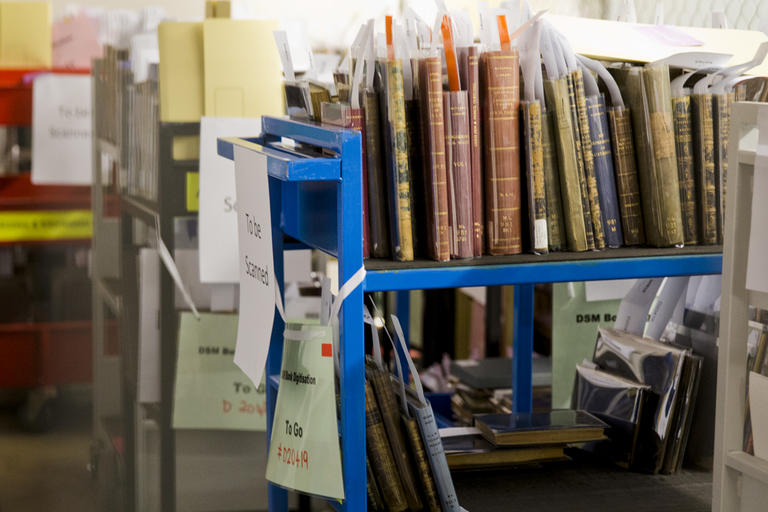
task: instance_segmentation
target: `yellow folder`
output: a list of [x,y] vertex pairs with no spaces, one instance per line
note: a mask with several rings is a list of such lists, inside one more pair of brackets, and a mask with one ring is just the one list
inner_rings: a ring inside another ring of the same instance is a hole
[[214,18],[203,21],[204,59],[205,63],[204,84],[205,95],[204,110],[206,116],[229,117],[253,117],[265,115],[278,115],[282,113],[282,77],[280,59],[273,37],[273,31],[278,29],[278,22],[274,20],[239,20]]
[[203,25],[199,22],[164,22],[158,26],[158,43],[160,59],[159,70],[160,110],[161,122],[198,122],[203,114]]
[[51,11],[50,2],[0,2],[0,67],[11,68],[50,68],[52,61]]

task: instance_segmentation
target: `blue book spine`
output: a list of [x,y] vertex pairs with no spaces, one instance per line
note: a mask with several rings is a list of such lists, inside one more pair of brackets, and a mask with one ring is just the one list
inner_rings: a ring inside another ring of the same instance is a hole
[[605,233],[605,239],[607,247],[620,247],[623,242],[623,236],[619,210],[617,191],[615,180],[610,135],[607,118],[604,96],[602,95],[590,96],[586,98],[594,164],[602,219]]

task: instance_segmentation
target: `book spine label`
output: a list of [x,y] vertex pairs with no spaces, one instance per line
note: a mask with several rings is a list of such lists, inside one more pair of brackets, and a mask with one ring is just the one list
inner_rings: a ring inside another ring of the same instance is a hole
[[456,258],[470,258],[474,255],[472,241],[472,221],[471,158],[467,91],[457,91],[455,92],[445,92],[443,96],[448,172],[448,187],[451,218],[451,244],[452,248],[451,257]]
[[371,462],[371,466],[376,476],[376,480],[380,488],[381,493],[388,510],[402,512],[409,508],[403,492],[382,420],[371,385],[366,379],[365,386],[366,430],[367,451]]
[[578,69],[572,73],[582,147],[587,188],[593,231],[595,249],[605,249],[605,228],[603,224],[603,218],[599,196],[599,191],[595,169],[592,145],[589,116],[584,89],[582,71]]
[[394,257],[400,261],[410,261],[414,259],[413,244],[410,187],[410,172],[408,158],[408,144],[402,64],[400,60],[387,60],[385,65],[386,79],[386,90],[387,118],[389,129],[391,158],[390,173],[390,183],[392,198],[391,203],[394,215],[393,224],[397,228],[392,230],[392,241]]
[[566,239],[561,198],[559,173],[555,147],[553,141],[552,115],[547,111],[542,111],[542,148],[547,218],[547,236],[550,251],[558,251],[563,249]]
[[586,97],[586,102],[589,120],[592,153],[601,209],[602,221],[605,234],[605,244],[609,247],[620,247],[623,243],[623,233],[621,224],[611,148],[611,144],[605,106],[605,101],[602,95]]
[[540,103],[535,102],[521,102],[521,107],[524,130],[523,138],[525,142],[524,146],[526,178],[526,186],[528,201],[529,225],[532,250],[536,253],[548,253],[547,226],[547,215],[543,163],[541,109]]
[[363,94],[364,119],[366,127],[364,143],[367,166],[366,166],[368,189],[370,251],[373,258],[390,258],[388,219],[387,201],[381,199],[386,196],[386,178],[383,160],[382,143],[380,127],[380,111],[378,94],[372,90],[366,90]]
[[680,188],[680,197],[683,222],[684,240],[685,245],[696,245],[698,241],[698,219],[696,201],[696,192],[694,174],[694,164],[693,137],[691,123],[692,110],[690,96],[673,97],[673,116],[675,135],[675,143],[678,168],[678,176]]
[[517,50],[486,52],[481,55],[481,80],[485,174],[485,230],[488,252],[493,255],[514,254],[522,252],[521,234],[519,132],[518,118],[519,102],[519,75]]
[[733,93],[713,94],[714,105],[713,120],[715,125],[713,131],[716,137],[715,152],[715,172],[717,207],[717,227],[718,243],[722,244],[723,238],[723,226],[725,215],[726,186],[728,166],[727,149],[729,140],[730,126],[730,105],[733,100]]
[[642,245],[645,241],[644,230],[634,146],[631,120],[630,109],[622,107],[613,107],[608,110],[610,123],[618,199],[625,245]]
[[469,103],[469,112],[471,155],[472,210],[473,252],[476,257],[483,254],[485,245],[484,212],[484,205],[483,201],[484,191],[481,134],[480,94],[479,73],[479,48],[471,45],[468,49],[467,62],[467,91]]
[[422,99],[421,103],[424,126],[424,152],[426,163],[424,170],[427,190],[426,197],[428,217],[426,216],[428,244],[428,253],[433,260],[446,261],[450,259],[449,215],[448,206],[447,173],[443,103],[441,59],[437,57],[429,57],[419,62],[422,69],[419,76]]
[[580,126],[577,107],[575,89],[574,78],[573,74],[567,76],[566,82],[568,89],[568,104],[571,114],[571,127],[576,155],[576,162],[582,205],[582,214],[584,217],[584,221],[588,250],[595,250],[593,225],[589,199],[589,195],[586,172],[584,164],[584,155],[581,140]]
[[698,186],[701,242],[705,245],[713,245],[717,243],[717,211],[714,156],[714,144],[712,98],[712,94],[694,94],[691,101],[695,132],[694,144],[695,158],[695,170]]
[[572,251],[587,251],[588,247],[582,198],[575,147],[574,134],[568,92],[567,79],[565,77],[555,80],[545,80],[544,85],[547,104],[553,108],[553,120],[558,161],[559,178],[563,212],[562,217],[566,235],[568,249]]

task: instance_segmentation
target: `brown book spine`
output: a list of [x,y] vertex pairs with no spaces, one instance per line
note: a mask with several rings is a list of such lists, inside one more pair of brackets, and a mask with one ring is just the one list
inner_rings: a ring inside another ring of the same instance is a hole
[[632,130],[630,109],[622,107],[610,107],[609,116],[616,182],[625,246],[642,245],[645,241],[643,220]]
[[518,114],[519,110],[519,74],[517,49],[482,53],[480,60],[481,76],[481,99],[483,118],[483,138],[485,170],[485,232],[489,254],[493,255],[516,254],[522,252],[521,233],[521,210],[519,136]]
[[430,469],[423,441],[420,434],[417,422],[414,418],[402,417],[404,430],[410,446],[410,451],[412,459],[421,487],[424,504],[424,509],[429,512],[441,512],[440,501],[435,484],[433,475]]
[[543,164],[541,104],[537,101],[521,102],[521,108],[523,123],[524,156],[526,175],[526,187],[527,195],[530,238],[532,252],[543,254],[548,252],[547,227],[547,217],[544,174]]
[[545,181],[545,189],[547,220],[547,234],[549,251],[561,251],[566,241],[565,228],[563,224],[563,213],[560,189],[560,183],[558,165],[553,139],[552,116],[549,111],[542,111],[541,117],[543,166]]
[[370,463],[370,458],[366,457],[366,487],[368,498],[368,506],[372,511],[381,512],[385,510],[385,506],[382,498],[372,469]]
[[446,261],[450,259],[450,245],[446,155],[444,121],[441,61],[439,57],[430,57],[420,60],[419,86],[420,86],[425,164],[422,169],[425,175],[427,211],[427,246],[429,257],[438,261]]
[[471,154],[469,128],[468,101],[466,91],[443,92],[444,123],[446,147],[451,243],[451,258],[469,258],[473,257],[472,232],[472,223]]
[[403,78],[402,62],[398,60],[386,60],[383,65],[385,81],[384,92],[385,96],[387,133],[389,144],[387,149],[389,178],[390,206],[393,217],[391,227],[393,254],[396,260],[403,261],[410,261],[414,260],[413,243],[413,234],[410,189],[410,171],[408,157],[408,145]]
[[409,508],[406,500],[396,468],[381,415],[377,405],[375,396],[370,382],[365,380],[366,433],[367,449],[372,468],[380,488],[381,494],[387,508],[391,512],[403,512]]
[[459,49],[461,83],[466,85],[469,104],[469,113],[471,156],[472,211],[473,223],[473,251],[475,256],[482,256],[485,247],[484,222],[484,207],[483,202],[484,188],[482,158],[481,132],[482,128],[480,110],[479,54],[478,46],[471,46]]
[[718,243],[723,243],[723,226],[725,218],[726,188],[728,165],[727,148],[728,148],[730,129],[730,110],[731,104],[734,98],[734,93],[722,93],[713,95],[713,113],[714,127],[713,131],[716,137],[715,152],[715,174],[717,206],[717,225]]
[[690,96],[680,96],[672,98],[673,106],[673,116],[675,132],[675,140],[678,168],[678,176],[680,188],[680,198],[683,222],[684,240],[685,245],[698,245],[698,225],[696,199],[696,191],[694,175],[694,164],[693,137],[691,123],[691,103]]
[[604,228],[602,221],[602,215],[599,197],[599,191],[594,164],[594,158],[592,150],[592,141],[590,130],[589,118],[584,90],[582,70],[578,69],[572,73],[581,141],[589,205],[592,221],[594,245],[596,249],[602,249],[606,247]]
[[365,146],[368,200],[369,210],[369,232],[371,256],[375,258],[390,258],[390,253],[387,200],[385,200],[387,188],[386,175],[383,158],[379,98],[377,92],[371,90],[367,90],[362,93],[364,117],[366,127],[364,140]]
[[695,160],[695,169],[698,185],[698,198],[701,227],[701,242],[705,245],[713,245],[717,243],[717,209],[714,155],[714,144],[712,94],[693,94],[691,99],[695,133],[694,144]]
[[366,366],[366,374],[370,376],[369,380],[372,384],[374,392],[392,452],[395,464],[409,508],[414,511],[422,509],[422,503],[419,497],[414,477],[414,473],[409,458],[405,438],[402,431],[400,417],[400,409],[396,401],[389,376],[389,372],[375,367]]
[[592,216],[590,207],[589,194],[584,159],[584,152],[581,141],[581,134],[576,97],[574,79],[574,75],[572,74],[567,76],[569,106],[571,111],[571,124],[573,132],[573,136],[576,152],[576,166],[579,179],[579,186],[581,194],[582,210],[587,240],[587,246],[589,250],[594,250],[595,246]]

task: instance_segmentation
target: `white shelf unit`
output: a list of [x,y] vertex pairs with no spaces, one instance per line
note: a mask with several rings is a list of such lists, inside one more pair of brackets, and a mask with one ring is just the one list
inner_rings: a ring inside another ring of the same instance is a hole
[[753,181],[757,140],[757,123],[760,112],[768,112],[768,103],[739,102],[733,104],[731,114],[731,128],[728,155],[727,191],[723,261],[722,301],[718,361],[712,511],[717,512],[739,512],[766,511],[768,495],[768,461],[750,455],[742,451],[745,413],[745,399],[747,348],[747,333],[750,305],[768,308],[768,295],[746,290],[746,274],[751,216]]

